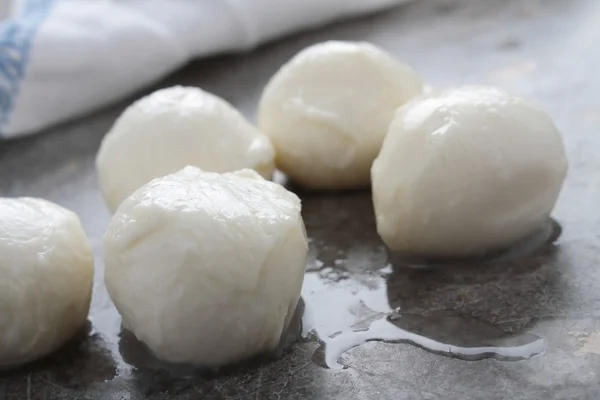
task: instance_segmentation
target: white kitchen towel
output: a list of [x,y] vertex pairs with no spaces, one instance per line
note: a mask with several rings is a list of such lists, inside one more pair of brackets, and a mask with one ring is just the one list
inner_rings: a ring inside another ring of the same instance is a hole
[[0,131],[0,137],[7,138],[33,133],[59,122],[75,117],[116,100],[156,80],[193,59],[213,54],[250,49],[270,39],[345,17],[387,8],[408,0],[9,0],[0,0]]

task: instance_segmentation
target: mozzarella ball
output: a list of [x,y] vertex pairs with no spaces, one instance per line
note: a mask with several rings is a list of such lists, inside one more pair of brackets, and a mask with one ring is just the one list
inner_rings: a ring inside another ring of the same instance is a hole
[[370,181],[370,167],[379,151],[390,121],[396,108],[423,91],[423,82],[410,67],[395,60],[388,54],[375,46],[365,43],[331,41],[311,46],[302,51],[280,69],[269,82],[262,95],[259,108],[259,129],[270,137],[276,150],[276,165],[299,185],[314,189],[350,189],[368,186]]
[[380,152],[372,167],[373,197],[379,235],[393,251],[432,256],[471,256],[505,248],[531,233],[548,219],[558,197],[568,166],[562,139],[550,117],[537,106],[494,87],[462,87],[414,100],[397,111]]
[[89,309],[94,271],[92,250],[78,218],[74,213],[48,201],[31,198],[0,198],[0,368],[14,367],[41,358],[62,346],[84,325]]
[[229,172],[245,168],[254,169],[266,178],[271,178],[274,168],[274,150],[268,138],[262,134],[228,103],[222,99],[198,88],[178,86],[159,90],[139,100],[126,109],[103,140],[96,161],[100,187],[109,208],[113,213],[122,201],[137,189],[152,179],[173,173],[188,165],[193,165],[208,171],[219,172]]
[[308,246],[298,197],[281,186],[266,180],[252,170],[221,174],[205,172],[193,167],[187,167],[177,173],[153,180],[124,201],[114,216],[104,237],[105,281],[110,295],[122,317],[123,325],[150,348],[156,357],[164,361],[210,367],[228,364],[275,348],[295,311],[302,285]]

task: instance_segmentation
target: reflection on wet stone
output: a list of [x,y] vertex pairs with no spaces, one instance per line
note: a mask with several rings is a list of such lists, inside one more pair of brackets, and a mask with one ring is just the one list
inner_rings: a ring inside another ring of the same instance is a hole
[[[503,253],[494,255],[484,262],[425,263],[426,268],[416,268],[404,258],[390,257],[392,264],[388,264],[388,255],[376,232],[374,217],[355,225],[354,212],[373,216],[370,192],[353,192],[346,197],[304,195],[303,202],[311,248],[302,299],[299,304],[289,328],[282,337],[280,346],[271,354],[217,371],[200,371],[189,366],[173,365],[156,360],[147,348],[127,331],[122,331],[120,347],[124,360],[138,368],[138,374],[145,370],[166,371],[174,378],[191,377],[206,379],[250,371],[261,366],[285,357],[285,351],[299,341],[321,343],[310,359],[317,365],[327,368],[339,368],[338,360],[345,351],[368,341],[383,341],[416,345],[433,353],[473,360],[491,357],[507,361],[528,358],[544,350],[544,341],[537,335],[527,332],[525,328],[532,319],[553,313],[537,306],[551,304],[542,298],[553,286],[557,272],[550,267],[555,248],[551,245],[560,235],[560,226],[553,220],[530,237]],[[343,209],[349,212],[332,213],[331,209]],[[345,200],[354,204],[354,208],[345,205]],[[525,295],[530,302],[520,301]],[[349,246],[347,241],[357,241]],[[318,204],[313,210],[310,204]]]
[[[136,367],[134,375],[143,380],[143,375],[151,372],[166,373],[174,379],[190,378],[209,379],[247,372],[286,357],[286,351],[298,341],[321,343],[311,357],[312,361],[322,367],[339,367],[338,360],[345,351],[368,341],[383,341],[412,344],[432,352],[467,359],[495,358],[509,360],[531,357],[543,350],[543,340],[536,335],[526,332],[525,328],[532,319],[553,314],[545,297],[549,292],[554,302],[560,299],[553,290],[558,272],[551,268],[555,248],[550,245],[560,235],[560,226],[552,220],[537,232],[507,251],[484,260],[445,263],[420,261],[417,269],[413,260],[388,254],[376,231],[370,193],[366,191],[357,191],[346,196],[303,194],[302,198],[310,244],[310,251],[303,295],[289,328],[282,337],[280,346],[272,353],[244,363],[215,371],[201,371],[190,366],[174,365],[156,360],[146,346],[129,332],[122,330],[119,349],[125,362]],[[357,223],[356,213],[362,216]],[[524,296],[531,301],[520,301]]]
[[[345,197],[301,193],[308,232],[311,239],[311,249],[303,293],[307,306],[304,337],[315,335],[321,344],[312,357],[313,362],[325,368],[339,368],[338,360],[345,351],[368,341],[383,341],[412,344],[438,354],[472,360],[490,357],[508,361],[528,358],[544,351],[544,339],[526,330],[529,322],[541,316],[555,315],[552,303],[561,300],[561,291],[557,286],[560,273],[553,266],[556,249],[553,245],[560,235],[561,227],[555,220],[549,220],[537,231],[507,249],[476,260],[416,260],[388,253],[377,235],[370,192],[352,192]],[[361,222],[357,224],[356,212],[361,214]]]
[[[528,358],[543,351],[543,341],[539,336],[532,333],[512,334],[508,333],[496,326],[482,322],[473,318],[446,311],[432,313],[426,316],[405,314],[396,315],[389,318],[389,322],[400,329],[432,340],[439,343],[447,344],[453,348],[459,348],[459,350],[451,351],[429,349],[416,343],[412,343],[429,351],[468,360],[478,360],[486,358],[495,358],[501,360],[514,361]],[[464,351],[472,348],[475,351]]]
[[554,316],[560,308],[565,306],[568,302],[561,287],[561,272],[551,260],[555,257],[556,251],[553,247],[546,251],[515,262],[504,262],[477,268],[441,268],[433,270],[420,270],[409,268],[395,268],[388,282],[388,297],[393,307],[398,307],[405,312],[425,315],[435,311],[449,310],[476,318],[488,323],[499,325],[505,330],[512,332],[522,329],[531,319],[543,316]]

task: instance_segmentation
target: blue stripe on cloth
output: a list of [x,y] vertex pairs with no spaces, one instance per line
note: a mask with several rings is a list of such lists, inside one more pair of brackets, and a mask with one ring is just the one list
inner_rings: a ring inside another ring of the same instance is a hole
[[3,135],[4,128],[8,122],[10,114],[14,107],[15,101],[19,91],[19,86],[25,75],[27,67],[31,45],[39,26],[48,14],[56,0],[25,0],[22,6],[20,15],[0,22],[0,139]]

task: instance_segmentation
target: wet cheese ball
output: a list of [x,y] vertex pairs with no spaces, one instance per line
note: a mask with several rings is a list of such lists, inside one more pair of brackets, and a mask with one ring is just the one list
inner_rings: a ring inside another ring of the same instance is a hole
[[226,101],[198,88],[178,86],[159,90],[139,100],[126,109],[103,140],[96,161],[100,187],[110,210],[114,212],[121,202],[134,191],[151,180],[175,172],[188,165],[193,165],[208,171],[229,172],[245,168],[254,169],[268,179],[272,176],[274,165],[274,150],[268,138],[263,135]]
[[494,87],[461,87],[415,100],[399,109],[392,122],[380,153],[372,168],[373,196],[378,232],[391,249],[399,252],[437,256],[461,256],[480,255],[507,247],[532,232],[548,219],[557,199],[567,171],[567,161],[561,136],[550,117],[537,106]]
[[0,198],[0,369],[14,367],[41,358],[62,346],[85,324],[90,302],[94,270],[92,250],[78,218],[74,213],[48,201],[31,198]]
[[314,189],[348,189],[368,186],[370,181],[370,167],[380,148],[395,109],[423,91],[423,82],[410,67],[395,60],[383,50],[367,43],[330,41],[309,47],[299,53],[273,76],[263,92],[259,107],[259,129],[270,137],[276,149],[276,165],[299,185]]
[[156,357],[164,361],[210,367],[232,363],[275,348],[295,311],[302,285],[307,253],[307,241],[298,197],[278,184],[265,180],[254,171],[246,170],[223,174],[205,172],[193,167],[188,167],[174,174],[153,180],[124,201],[114,216],[104,238],[105,280],[109,293],[122,317],[123,325],[150,348]]

